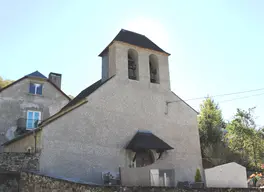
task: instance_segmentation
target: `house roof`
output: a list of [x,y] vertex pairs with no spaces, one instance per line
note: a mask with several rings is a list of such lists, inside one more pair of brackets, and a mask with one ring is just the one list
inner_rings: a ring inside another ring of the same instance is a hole
[[108,48],[114,41],[118,41],[126,43],[140,47],[149,49],[168,54],[169,56],[170,54],[166,52],[145,36],[141,34],[130,31],[123,29],[121,29],[119,33],[117,35],[111,42],[99,55],[99,56],[103,56],[105,52],[109,51],[108,50]]
[[138,131],[126,147],[126,149],[130,149],[131,150],[136,151],[144,149],[151,149],[159,151],[172,150],[170,149],[174,149],[165,142],[149,131]]
[[45,76],[41,73],[37,71],[33,72],[21,78],[6,86],[1,89],[0,88],[0,92],[1,92],[6,89],[25,79],[28,78],[36,78],[44,80],[50,83],[51,84],[60,92],[70,101],[71,101],[71,98],[66,94],[51,81]]
[[30,77],[34,77],[46,79],[48,78],[42,74],[38,71],[36,71],[31,73],[25,76]]

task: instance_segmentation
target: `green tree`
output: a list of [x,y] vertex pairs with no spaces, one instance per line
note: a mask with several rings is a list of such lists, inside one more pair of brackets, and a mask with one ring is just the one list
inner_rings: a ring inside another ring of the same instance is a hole
[[263,129],[258,128],[255,122],[254,111],[255,108],[251,108],[246,111],[246,110],[237,109],[237,111],[235,115],[233,120],[227,125],[228,134],[227,135],[228,145],[232,151],[236,152],[241,154],[241,155],[244,159],[247,158],[250,163],[251,167],[258,168],[262,162],[263,156],[264,145],[263,138]]
[[0,76],[0,89],[3,88],[8,85],[12,83],[14,81],[10,80],[3,80],[2,76],[1,78]]
[[211,148],[215,145],[221,143],[223,137],[222,136],[222,129],[225,125],[223,120],[221,111],[216,103],[210,98],[206,98],[200,106],[200,113],[198,117],[198,122],[200,137],[201,148],[203,157],[204,157],[208,156],[206,151]]

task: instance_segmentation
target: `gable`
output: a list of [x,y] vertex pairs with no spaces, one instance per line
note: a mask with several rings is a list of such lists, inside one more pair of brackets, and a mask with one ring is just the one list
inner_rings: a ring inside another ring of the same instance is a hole
[[[61,94],[67,99],[68,99],[70,102],[71,98],[55,85],[48,79],[46,78],[42,78],[46,76],[44,76],[34,73],[30,74],[28,75],[30,76],[25,76],[17,80],[1,89],[0,90],[0,94],[5,91],[11,89],[15,87],[13,86],[19,86],[19,84],[26,80],[30,80],[34,81],[34,80],[36,81],[50,84],[54,89],[55,87],[55,91],[57,91]],[[24,89],[27,91],[28,91],[28,88]]]

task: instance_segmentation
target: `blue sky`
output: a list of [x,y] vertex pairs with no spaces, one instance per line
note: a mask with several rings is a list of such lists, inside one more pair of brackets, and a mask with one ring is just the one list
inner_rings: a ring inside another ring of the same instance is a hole
[[[30,0],[11,0],[9,1],[0,1],[0,76],[9,79],[17,79],[36,70],[48,75],[51,71],[63,74],[62,87],[67,94],[75,95],[101,77],[101,59],[97,56],[122,28],[128,29],[146,35],[162,48],[170,53],[170,65],[171,87],[173,91],[185,100],[193,98],[255,89],[264,88],[263,74],[264,66],[264,27],[263,23],[264,17],[264,1],[260,0],[213,0],[187,1],[167,0],[161,1],[135,0],[131,1],[111,0],[100,0],[94,1],[80,0],[76,1],[68,0],[40,0],[36,1]],[[230,119],[238,107],[245,109],[256,106],[256,115],[258,124],[264,125],[264,90],[238,95],[215,98],[221,108],[226,119]],[[198,110],[202,100],[189,100],[189,104]],[[227,102],[225,100],[235,99],[258,94],[258,96]]]

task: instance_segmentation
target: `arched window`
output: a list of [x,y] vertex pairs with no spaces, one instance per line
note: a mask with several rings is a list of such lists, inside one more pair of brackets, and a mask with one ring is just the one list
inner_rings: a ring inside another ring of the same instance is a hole
[[158,60],[157,56],[153,55],[150,55],[149,58],[149,66],[150,78],[150,82],[153,83],[157,83],[161,82],[159,80],[159,69]]
[[149,150],[143,150],[139,152],[136,152],[135,160],[136,162],[136,167],[143,167],[154,163],[154,158],[152,152]]
[[133,80],[137,80],[139,79],[138,76],[138,55],[136,51],[131,49],[129,49],[128,54],[128,78]]

